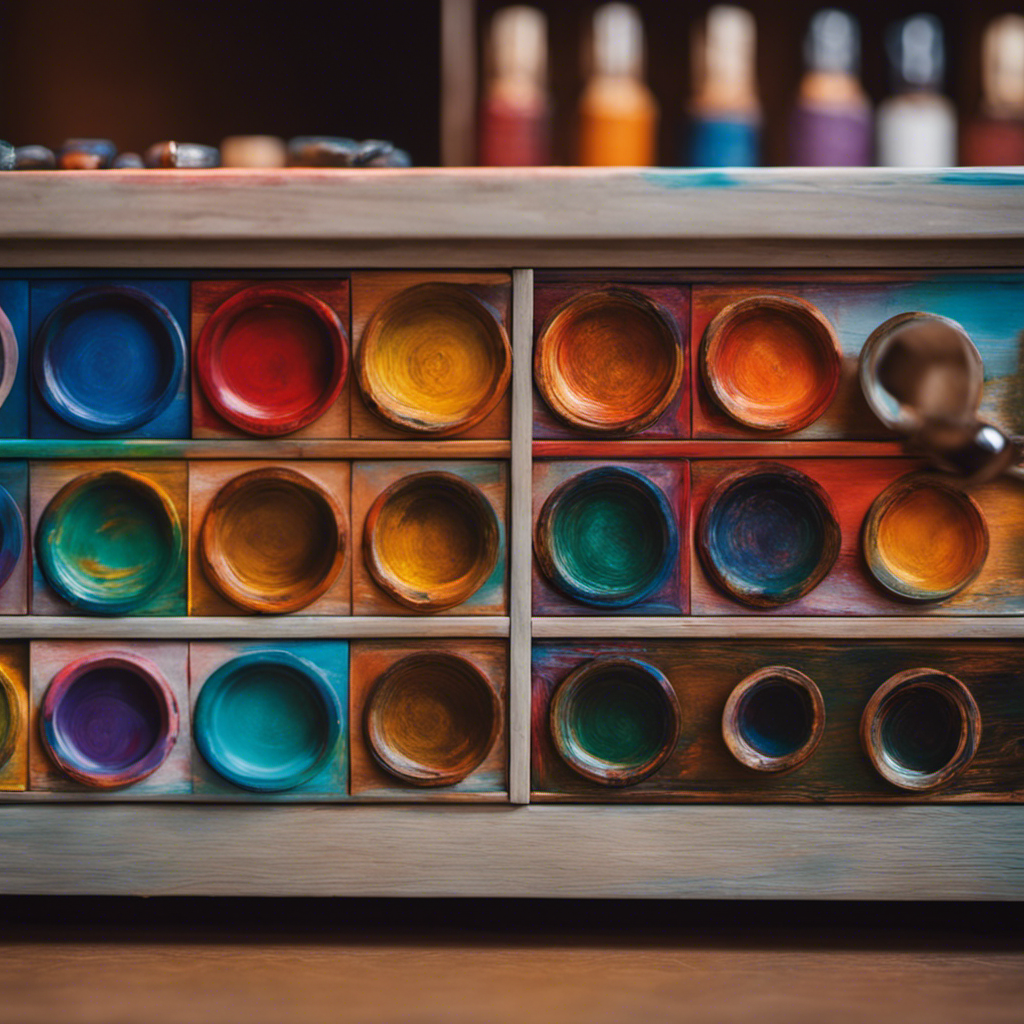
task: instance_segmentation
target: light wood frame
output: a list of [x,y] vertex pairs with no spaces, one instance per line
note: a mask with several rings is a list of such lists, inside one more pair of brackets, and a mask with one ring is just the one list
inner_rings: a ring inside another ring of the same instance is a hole
[[[818,637],[837,633],[837,620],[784,617],[530,619],[530,569],[532,268],[689,268],[693,280],[709,279],[717,268],[991,268],[1024,266],[1024,171],[674,171],[545,169],[522,174],[498,171],[268,172],[37,173],[0,176],[0,248],[7,277],[20,268],[174,268],[347,271],[376,268],[512,269],[512,442],[445,442],[446,458],[510,458],[510,605],[508,617],[378,618],[291,616],[275,625],[281,637],[510,637],[509,800],[521,804],[529,798],[529,656],[532,637]],[[203,806],[165,805],[47,806],[47,795],[26,793],[0,803],[0,892],[380,895],[667,896],[691,898],[1024,899],[1024,808],[1011,806],[814,807],[714,806]],[[267,622],[248,618],[120,620],[30,616],[0,619],[0,638],[256,638]],[[117,458],[388,458],[388,441],[282,441],[182,442],[115,446]],[[842,637],[1024,638],[1024,618],[843,618]],[[4,442],[8,458],[112,458],[110,442]],[[676,442],[673,455],[713,457],[716,442]],[[437,443],[402,441],[407,457],[437,458]]]

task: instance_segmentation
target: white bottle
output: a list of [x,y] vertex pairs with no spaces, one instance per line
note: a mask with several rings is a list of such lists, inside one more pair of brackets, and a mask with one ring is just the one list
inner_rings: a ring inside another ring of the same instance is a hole
[[955,165],[957,157],[957,122],[955,109],[951,101],[940,92],[944,73],[944,49],[941,23],[933,15],[914,15],[891,26],[886,39],[890,70],[894,80],[895,94],[880,104],[877,116],[877,161],[880,166],[903,167],[942,167]]

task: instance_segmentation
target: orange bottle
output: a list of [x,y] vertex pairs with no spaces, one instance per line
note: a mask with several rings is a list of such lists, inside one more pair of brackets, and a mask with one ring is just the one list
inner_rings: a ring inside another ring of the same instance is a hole
[[658,113],[657,101],[644,81],[644,39],[642,22],[635,7],[622,3],[608,3],[595,12],[593,24],[592,71],[581,98],[579,112],[579,164],[586,166],[650,166],[655,162]]

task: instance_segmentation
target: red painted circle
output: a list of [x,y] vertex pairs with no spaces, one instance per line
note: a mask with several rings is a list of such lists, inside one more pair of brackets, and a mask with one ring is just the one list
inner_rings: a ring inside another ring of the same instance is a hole
[[219,415],[232,424],[249,433],[263,435],[284,435],[304,427],[322,415],[336,399],[344,384],[348,367],[348,345],[344,328],[337,314],[325,303],[307,292],[278,285],[254,285],[225,300],[211,315],[200,333],[196,353],[196,373],[203,393]]

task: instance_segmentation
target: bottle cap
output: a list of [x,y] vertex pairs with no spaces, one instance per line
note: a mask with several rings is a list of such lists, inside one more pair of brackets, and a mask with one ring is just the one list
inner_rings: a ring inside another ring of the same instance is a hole
[[918,14],[892,24],[887,31],[886,45],[894,86],[897,90],[908,89],[938,89],[942,85],[945,61],[942,25],[938,18],[929,14]]
[[985,102],[988,108],[1018,110],[1024,108],[1024,15],[1007,14],[990,22],[983,35],[982,50],[982,83]]
[[809,70],[822,72],[858,74],[860,62],[860,32],[856,20],[847,12],[836,9],[823,9],[815,14],[810,23],[804,45],[804,58]]
[[755,71],[756,25],[753,15],[744,8],[728,5],[716,5],[709,9],[703,26],[697,24],[693,37],[693,59],[695,90],[698,97],[713,97],[718,100],[755,97]]
[[607,3],[595,11],[593,23],[593,67],[596,75],[642,77],[644,64],[644,35],[642,21],[636,8],[629,4],[621,3]]
[[500,9],[493,16],[490,27],[491,65],[493,76],[497,78],[523,77],[544,80],[547,70],[547,24],[545,15],[536,8],[523,5],[517,5]]

